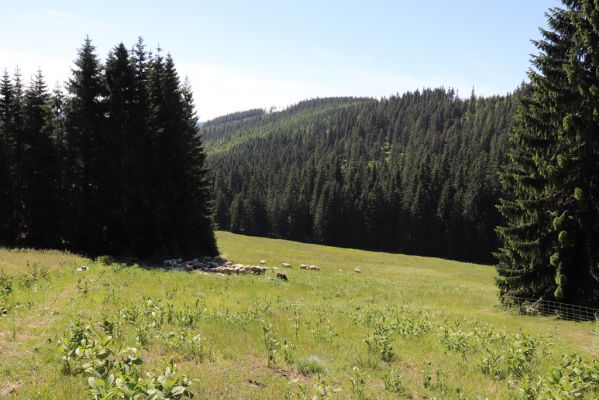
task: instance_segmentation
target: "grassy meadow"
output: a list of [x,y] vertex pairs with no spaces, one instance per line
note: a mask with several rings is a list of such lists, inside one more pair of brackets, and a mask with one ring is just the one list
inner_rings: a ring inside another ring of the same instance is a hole
[[[282,272],[281,263],[291,263],[294,269],[285,269],[289,282],[277,280],[274,271],[260,276],[229,276],[179,271],[168,271],[94,261],[63,252],[0,249],[0,283],[6,288],[0,298],[0,397],[27,399],[91,399],[88,377],[79,364],[95,360],[67,354],[68,343],[83,332],[116,351],[135,346],[143,372],[162,374],[171,360],[177,365],[177,374],[193,379],[188,389],[199,399],[426,399],[598,398],[599,364],[593,354],[593,323],[576,323],[544,317],[519,317],[499,307],[494,282],[495,271],[491,267],[438,259],[346,249],[237,235],[219,231],[218,244],[223,257],[236,262],[255,265],[262,259]],[[320,271],[298,270],[299,263],[319,265]],[[75,270],[85,264],[87,271]]]

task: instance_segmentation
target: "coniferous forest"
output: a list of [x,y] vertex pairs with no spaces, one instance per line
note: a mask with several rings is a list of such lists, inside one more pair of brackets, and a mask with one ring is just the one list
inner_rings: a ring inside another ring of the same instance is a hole
[[490,263],[497,244],[494,228],[500,221],[496,207],[500,189],[497,175],[507,149],[507,137],[515,111],[515,101],[512,95],[484,98],[472,96],[461,100],[453,90],[435,89],[414,92],[381,100],[357,98],[337,98],[306,101],[281,112],[265,114],[253,112],[234,114],[205,124],[201,131],[208,150],[208,164],[213,173],[217,223],[221,228],[253,235],[263,235],[342,246],[440,257]]
[[213,230],[211,197],[203,147],[197,132],[197,122],[190,85],[179,80],[173,59],[158,52],[152,54],[147,51],[141,38],[131,51],[121,43],[112,50],[104,63],[100,61],[90,40],[86,39],[79,51],[65,92],[60,86],[50,94],[41,71],[26,84],[17,69],[12,76],[5,70],[0,84],[0,243],[9,246],[68,249],[93,255],[105,254],[144,257],[213,255],[217,253]]
[[147,51],[141,39],[132,49],[117,44],[102,63],[88,38],[80,48],[68,83],[49,92],[41,70],[26,83],[18,70],[0,77],[0,245],[21,247],[62,248],[94,255],[105,254],[152,257],[216,255],[214,225],[233,232],[342,246],[497,264],[500,296],[521,296],[595,305],[599,304],[599,63],[599,6],[590,0],[564,1],[564,7],[550,9],[529,73],[529,80],[511,94],[490,97],[460,96],[452,89],[426,89],[380,99],[345,97],[306,100],[277,113],[256,109],[234,113],[200,124],[196,116],[190,84],[179,79],[172,56]]

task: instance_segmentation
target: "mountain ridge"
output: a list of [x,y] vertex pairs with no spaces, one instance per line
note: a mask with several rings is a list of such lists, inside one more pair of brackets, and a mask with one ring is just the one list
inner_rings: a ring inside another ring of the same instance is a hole
[[220,228],[243,233],[342,246],[484,262],[492,262],[491,252],[497,248],[494,226],[499,222],[495,207],[499,194],[497,174],[505,156],[507,136],[515,109],[514,95],[460,99],[454,91],[440,88],[413,92],[381,99],[347,98],[319,99],[298,104],[283,111],[206,127],[201,130],[208,155],[207,162],[212,172],[215,196],[216,220]]

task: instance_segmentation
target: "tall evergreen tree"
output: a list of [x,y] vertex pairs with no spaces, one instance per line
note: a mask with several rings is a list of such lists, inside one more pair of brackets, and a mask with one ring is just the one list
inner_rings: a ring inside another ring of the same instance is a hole
[[4,70],[0,84],[0,243],[4,245],[9,245],[13,243],[14,237],[11,222],[14,210],[12,195],[11,164],[11,142],[10,138],[11,118],[12,113],[11,108],[13,94],[12,87],[12,83],[8,71]]
[[57,188],[58,168],[56,147],[54,137],[53,115],[50,102],[50,97],[41,71],[37,72],[25,94],[23,118],[22,143],[23,150],[21,174],[21,187],[24,223],[21,229],[24,244],[37,247],[56,247],[59,243],[57,196],[58,192]]
[[67,205],[65,219],[68,225],[64,226],[69,242],[67,246],[95,254],[102,253],[108,242],[107,231],[103,217],[107,193],[103,192],[102,185],[105,181],[103,176],[107,153],[105,137],[106,127],[105,86],[102,74],[102,67],[90,39],[86,38],[83,45],[79,51],[72,77],[67,85],[69,96],[66,107],[66,138],[67,142],[66,169],[67,191],[66,195]]
[[69,205],[67,171],[68,161],[67,156],[66,117],[66,103],[65,96],[60,86],[57,82],[55,87],[52,91],[50,98],[50,107],[52,115],[52,125],[53,129],[52,136],[56,154],[55,158],[57,171],[55,179],[55,196],[57,205],[56,208],[56,227],[57,235],[51,243],[57,242],[59,246],[63,247],[66,242],[66,234],[70,221],[67,220],[67,209]]
[[183,146],[180,150],[181,157],[185,159],[187,164],[184,168],[185,173],[179,189],[185,196],[184,201],[180,203],[183,207],[178,210],[182,219],[180,235],[190,241],[185,245],[184,254],[188,255],[201,254],[213,255],[218,254],[214,232],[214,222],[213,218],[214,208],[211,183],[209,177],[209,171],[206,164],[206,156],[198,126],[198,119],[196,114],[191,85],[186,78],[181,88],[183,127],[181,134],[183,138]]
[[22,133],[23,125],[23,88],[20,73],[17,69],[12,80],[5,69],[0,86],[0,116],[1,120],[4,152],[5,175],[3,179],[7,179],[4,185],[5,197],[3,201],[6,205],[4,225],[6,243],[13,244],[18,243],[22,237],[21,233],[24,223],[24,209],[21,186],[23,162],[23,137]]
[[135,79],[135,87],[133,101],[133,114],[130,121],[131,129],[128,133],[128,140],[126,160],[126,166],[129,176],[127,192],[127,214],[126,221],[130,235],[130,246],[136,254],[152,254],[156,246],[156,220],[153,208],[153,183],[154,175],[153,166],[155,162],[156,147],[155,138],[150,130],[151,112],[151,106],[149,88],[149,78],[150,56],[147,52],[142,38],[140,36],[131,53],[131,58],[134,65]]
[[105,195],[105,203],[103,207],[103,216],[109,242],[105,251],[114,254],[120,254],[125,251],[132,252],[131,245],[135,234],[130,229],[131,214],[137,212],[132,205],[132,190],[136,189],[133,180],[132,172],[136,170],[133,158],[135,153],[139,152],[136,134],[135,116],[136,110],[136,95],[135,69],[125,45],[121,42],[109,55],[105,66],[106,100],[107,120],[105,125],[104,144],[102,151],[106,153],[102,186],[102,190]]
[[16,68],[13,79],[14,84],[13,89],[13,97],[11,109],[11,115],[8,132],[12,149],[8,151],[12,158],[11,162],[12,166],[11,175],[12,198],[14,202],[14,211],[12,219],[13,223],[13,234],[18,245],[24,243],[27,236],[26,215],[26,211],[24,202],[23,183],[23,177],[25,166],[24,154],[25,148],[23,126],[24,128],[24,91],[22,77],[19,68]]
[[205,163],[205,156],[198,129],[190,87],[181,85],[172,57],[168,55],[164,60],[158,52],[152,63],[150,75],[150,94],[152,111],[151,124],[156,139],[155,189],[155,199],[157,208],[158,234],[162,245],[160,251],[164,254],[180,254],[184,255],[205,254],[216,254],[217,250],[213,230],[211,193]]
[[540,52],[531,60],[535,69],[528,73],[531,81],[526,88],[528,96],[522,97],[515,128],[510,135],[511,146],[508,163],[501,176],[505,196],[498,205],[506,223],[497,229],[502,242],[498,257],[498,283],[502,298],[508,302],[510,295],[549,299],[587,305],[599,305],[599,146],[599,94],[596,72],[599,68],[599,27],[596,21],[599,14],[599,5],[591,1],[564,1],[565,8],[554,8],[547,14],[549,30],[542,30],[543,39],[535,43]]

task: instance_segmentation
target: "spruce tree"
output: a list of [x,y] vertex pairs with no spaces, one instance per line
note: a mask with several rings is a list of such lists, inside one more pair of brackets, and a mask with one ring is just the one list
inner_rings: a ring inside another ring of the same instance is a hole
[[20,234],[23,238],[24,244],[36,247],[55,247],[59,244],[58,237],[57,178],[59,173],[54,135],[53,115],[50,102],[50,97],[41,71],[37,72],[25,94],[23,118],[22,143],[23,149],[21,179],[21,187],[24,221]]
[[108,240],[106,252],[113,254],[131,253],[135,233],[130,230],[131,214],[137,212],[134,208],[131,191],[136,189],[133,184],[134,173],[137,167],[133,159],[135,154],[139,151],[135,128],[136,96],[135,70],[127,49],[121,43],[111,51],[106,62],[105,71],[105,80],[107,91],[105,102],[107,113],[104,136],[104,147],[101,151],[106,152],[102,186],[105,200],[103,208],[103,214]]
[[154,170],[155,176],[155,187],[154,196],[159,244],[159,251],[163,256],[172,255],[195,256],[199,254],[214,255],[217,251],[213,230],[211,192],[205,164],[205,155],[199,134],[191,90],[188,86],[181,85],[172,57],[168,55],[164,60],[158,52],[152,63],[150,74],[151,122],[150,126],[154,136],[156,147]]
[[599,231],[597,222],[599,202],[599,139],[597,135],[599,118],[597,77],[599,44],[596,24],[599,7],[593,1],[565,1],[565,9],[553,8],[547,15],[549,29],[541,31],[543,38],[535,43],[540,53],[531,59],[534,69],[529,72],[530,81],[521,100],[514,130],[510,134],[509,162],[500,176],[505,195],[498,206],[505,224],[497,229],[502,245],[498,253],[498,284],[502,299],[507,302],[511,296],[539,298],[586,305],[599,305]]
[[135,79],[135,85],[133,101],[133,114],[131,118],[127,142],[126,166],[129,178],[126,196],[127,210],[126,221],[130,237],[130,248],[137,254],[152,254],[155,250],[158,243],[155,212],[153,204],[153,183],[154,175],[153,166],[155,162],[156,148],[155,137],[150,130],[151,116],[151,106],[149,88],[150,56],[147,52],[142,38],[140,36],[131,53],[131,58],[134,65]]
[[104,172],[107,153],[105,138],[106,111],[104,99],[106,94],[102,73],[102,67],[90,39],[86,38],[80,50],[67,87],[69,96],[66,108],[66,135],[67,145],[66,176],[67,184],[65,218],[65,229],[69,247],[94,254],[104,253],[108,242],[107,231],[104,220],[107,193],[103,191],[102,185],[105,181]]
[[14,239],[11,222],[14,211],[11,183],[12,183],[11,174],[12,167],[10,154],[11,146],[11,142],[9,134],[11,126],[11,107],[13,94],[12,87],[12,82],[7,71],[5,69],[0,82],[0,244],[5,245],[11,245]]
[[183,254],[190,255],[204,254],[209,255],[214,255],[218,254],[214,232],[214,223],[213,219],[214,209],[211,184],[209,178],[209,173],[206,163],[206,156],[200,135],[191,86],[186,78],[181,88],[183,114],[182,147],[179,155],[188,163],[184,168],[185,173],[183,181],[178,189],[186,195],[182,203],[184,207],[180,210],[182,221],[180,234],[186,242]]
[[24,202],[23,183],[25,163],[24,157],[25,145],[23,138],[24,134],[23,130],[24,124],[24,91],[22,78],[19,68],[16,68],[13,78],[13,99],[10,113],[9,138],[12,148],[9,154],[12,158],[11,162],[12,166],[11,177],[12,197],[14,202],[13,227],[13,234],[16,240],[16,243],[20,245],[25,244],[25,240],[27,236],[26,215],[26,211]]
[[60,85],[57,82],[50,96],[50,108],[52,115],[53,140],[55,151],[55,159],[57,172],[55,178],[56,219],[56,227],[57,235],[55,239],[59,246],[63,248],[66,241],[66,227],[69,226],[67,218],[68,199],[67,176],[67,148],[65,108],[66,104],[65,96]]
[[6,180],[4,184],[4,199],[0,201],[6,204],[3,214],[4,219],[2,223],[5,237],[5,242],[10,245],[18,243],[21,238],[20,229],[23,225],[23,209],[21,189],[21,171],[23,166],[22,157],[23,149],[22,136],[23,118],[22,111],[22,84],[18,68],[12,80],[6,69],[0,83],[0,121],[1,119],[4,153],[4,178],[0,178]]

